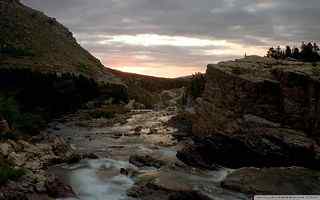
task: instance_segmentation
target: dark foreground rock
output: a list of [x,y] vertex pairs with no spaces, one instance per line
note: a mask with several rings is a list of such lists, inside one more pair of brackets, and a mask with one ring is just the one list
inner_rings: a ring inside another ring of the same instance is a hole
[[149,155],[132,155],[131,157],[130,155],[129,162],[132,164],[138,167],[143,167],[145,166],[159,168],[162,166],[164,166],[166,163],[163,161]]
[[319,182],[320,178],[320,172],[303,168],[291,167],[293,168],[266,168],[262,169],[252,168],[244,168],[236,171],[227,176],[227,178],[221,183],[222,187],[233,190],[252,195],[258,195],[256,194],[267,195],[320,195],[320,186]]
[[29,140],[23,140],[21,139],[16,141],[12,140],[0,141],[0,155],[4,160],[1,162],[10,163],[14,168],[25,170],[25,175],[14,181],[7,180],[9,181],[0,184],[0,200],[42,200],[69,197],[74,197],[75,195],[71,187],[60,181],[56,176],[52,175],[47,172],[48,167],[52,165],[67,162],[75,162],[79,160],[80,156],[76,154],[62,138],[54,136],[49,136],[44,134],[45,135],[36,136]]
[[193,166],[207,168],[214,168],[216,164],[231,168],[252,167],[279,167],[300,166],[319,169],[320,165],[319,155],[319,147],[315,141],[305,136],[303,133],[286,129],[264,128],[257,128],[255,132],[251,133],[231,135],[223,134],[218,134],[208,137],[196,138],[193,145],[186,146],[184,149],[178,152],[177,157],[186,163]]
[[34,174],[30,173],[22,177],[16,182],[11,181],[5,184],[0,186],[0,200],[52,200],[58,198],[64,198],[75,197],[75,194],[70,186],[67,185],[60,181],[56,176],[52,175],[47,175],[44,171],[38,174]]

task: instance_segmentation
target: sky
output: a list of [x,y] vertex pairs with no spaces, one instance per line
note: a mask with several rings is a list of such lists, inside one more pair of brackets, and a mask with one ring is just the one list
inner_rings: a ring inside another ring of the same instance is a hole
[[124,71],[164,77],[175,77],[189,75],[196,72],[205,72],[207,64],[243,57],[245,53],[249,55],[264,55],[269,47],[286,44],[299,46],[302,41],[320,41],[320,0],[53,0],[22,0],[26,5],[42,11],[46,14],[55,18],[70,29],[79,43],[99,59],[105,66]]

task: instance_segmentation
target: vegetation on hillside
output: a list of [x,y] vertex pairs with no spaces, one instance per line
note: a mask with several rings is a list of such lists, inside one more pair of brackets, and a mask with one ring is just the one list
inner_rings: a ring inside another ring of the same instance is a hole
[[129,99],[133,99],[137,102],[142,104],[146,106],[146,108],[152,108],[161,101],[160,95],[161,91],[165,90],[169,90],[177,88],[187,87],[190,83],[191,79],[189,78],[163,78],[137,74],[123,72],[111,69],[106,69],[111,73],[117,77],[119,77],[125,82],[128,87],[128,95]]
[[0,68],[0,116],[6,120],[12,129],[17,129],[32,133],[36,132],[38,130],[44,125],[46,121],[65,113],[74,111],[88,101],[97,97],[106,98],[112,97],[115,103],[123,101],[123,102],[127,101],[127,93],[121,87],[117,89],[112,85],[99,85],[92,79],[87,78],[81,75],[78,76],[73,74],[40,73],[28,69]]
[[196,100],[199,97],[201,97],[204,91],[206,82],[206,78],[204,74],[198,73],[194,74],[193,73],[191,80],[186,88],[186,91],[184,96],[182,100],[182,104],[185,105],[191,100],[192,101]]
[[310,42],[307,44],[303,42],[301,45],[300,49],[296,47],[291,48],[290,46],[286,46],[286,47],[287,48],[283,49],[279,46],[276,48],[271,47],[268,51],[267,53],[267,57],[269,57],[277,59],[288,59],[288,58],[309,62],[315,62],[320,61],[319,48],[319,46],[315,43]]

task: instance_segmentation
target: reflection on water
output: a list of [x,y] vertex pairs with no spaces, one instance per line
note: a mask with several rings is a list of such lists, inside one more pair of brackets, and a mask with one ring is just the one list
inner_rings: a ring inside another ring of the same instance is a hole
[[[58,172],[55,173],[59,174],[63,174],[65,179],[73,188],[75,192],[78,196],[80,200],[126,200],[130,199],[126,194],[127,189],[128,189],[134,184],[133,180],[129,177],[120,174],[120,169],[123,168],[127,169],[135,167],[127,162],[123,161],[119,161],[108,159],[100,159],[98,160],[84,160],[77,164],[73,165],[67,165],[57,168]],[[73,200],[69,198],[63,200]]]

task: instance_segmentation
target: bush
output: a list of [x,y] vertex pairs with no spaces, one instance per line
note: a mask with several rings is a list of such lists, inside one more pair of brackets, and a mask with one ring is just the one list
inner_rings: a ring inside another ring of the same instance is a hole
[[206,81],[205,75],[204,75],[200,73],[197,73],[192,76],[192,79],[190,83],[186,89],[186,92],[182,100],[182,104],[187,104],[189,97],[191,97],[193,101],[194,100],[199,97],[201,97],[203,92],[204,92]]
[[0,184],[5,184],[8,180],[14,181],[18,179],[22,176],[25,175],[25,170],[19,169],[15,169],[9,166],[3,165],[4,166],[0,166]]
[[33,50],[20,48],[10,47],[3,47],[1,48],[0,49],[0,54],[6,55],[14,57],[21,57],[30,56],[34,56],[34,53],[31,51]]
[[10,127],[12,127],[13,123],[17,121],[19,118],[20,114],[18,108],[17,103],[13,97],[8,97],[0,96],[0,116],[1,116],[5,119],[6,119]]
[[108,105],[91,112],[90,115],[91,117],[96,118],[105,118],[107,119],[115,117],[118,114],[124,114],[130,111],[126,108],[120,105]]

